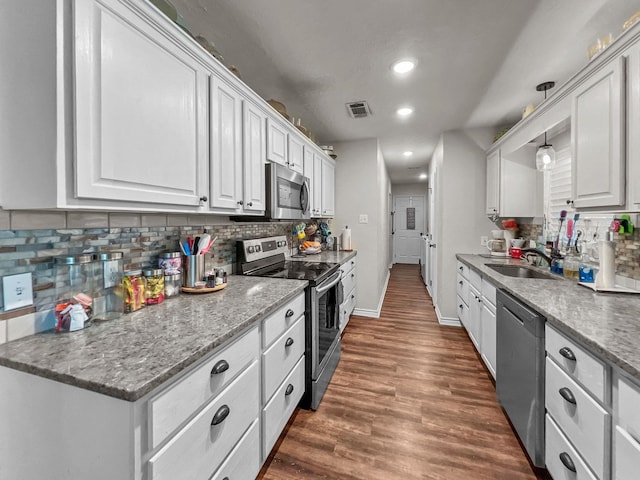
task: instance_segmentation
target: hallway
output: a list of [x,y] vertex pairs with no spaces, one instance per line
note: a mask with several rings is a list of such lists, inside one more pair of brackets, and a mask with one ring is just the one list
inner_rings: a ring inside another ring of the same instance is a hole
[[463,329],[438,325],[431,300],[421,280],[417,265],[395,264],[392,271],[380,319],[353,316],[344,333],[342,347],[342,358],[318,412],[298,410],[258,478],[268,480],[337,479],[344,480],[394,479],[411,480],[417,479],[532,480],[536,478],[495,398],[495,388]]

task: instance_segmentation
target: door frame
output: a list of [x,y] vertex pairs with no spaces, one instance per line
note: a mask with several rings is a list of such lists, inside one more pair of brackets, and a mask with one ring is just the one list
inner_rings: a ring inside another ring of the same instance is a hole
[[423,206],[423,216],[422,220],[423,226],[423,230],[419,235],[424,235],[428,229],[427,226],[427,200],[426,195],[422,194],[393,194],[392,197],[392,208],[391,212],[392,222],[392,264],[396,264],[396,248],[397,244],[395,231],[396,232],[396,202],[397,198],[402,197],[418,198],[422,198]]

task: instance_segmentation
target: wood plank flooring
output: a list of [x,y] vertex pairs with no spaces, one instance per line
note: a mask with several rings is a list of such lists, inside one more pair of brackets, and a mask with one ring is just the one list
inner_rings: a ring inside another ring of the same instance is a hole
[[297,410],[257,478],[264,480],[338,479],[342,480],[415,479],[532,480],[536,477],[495,398],[495,388],[463,328],[439,326],[432,302],[421,280],[417,265],[397,265],[393,267],[380,319],[353,316],[344,333],[342,358],[317,412]]

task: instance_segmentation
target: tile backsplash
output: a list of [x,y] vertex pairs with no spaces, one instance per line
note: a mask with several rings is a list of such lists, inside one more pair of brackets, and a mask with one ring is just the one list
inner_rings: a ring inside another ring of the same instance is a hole
[[[21,273],[31,272],[33,276],[36,313],[50,310],[54,305],[53,259],[57,256],[110,251],[120,251],[124,253],[125,270],[155,265],[158,254],[167,251],[179,251],[178,238],[199,235],[205,231],[218,239],[213,248],[214,256],[207,256],[207,268],[234,264],[236,243],[239,239],[286,234],[290,239],[291,223],[234,223],[223,217],[204,216],[90,213],[66,212],[9,212],[0,210],[4,218],[11,217],[2,225],[9,228],[0,229],[0,277]],[[3,310],[4,302],[0,288],[0,314]],[[0,328],[4,328],[5,324],[0,322]]]

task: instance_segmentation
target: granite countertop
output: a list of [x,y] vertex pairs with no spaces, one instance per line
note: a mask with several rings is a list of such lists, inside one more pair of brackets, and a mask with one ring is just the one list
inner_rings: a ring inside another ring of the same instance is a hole
[[539,279],[517,278],[505,276],[486,266],[492,263],[527,265],[523,260],[504,259],[458,254],[457,259],[478,271],[498,287],[504,289],[546,317],[549,323],[590,348],[594,352],[639,380],[640,377],[640,295],[630,294],[596,293],[574,281],[560,277],[556,279]]
[[137,400],[236,335],[240,333],[290,299],[303,292],[308,282],[297,280],[274,279],[231,275],[226,289],[206,294],[183,294],[109,322],[95,323],[87,329],[69,333],[45,332],[0,345],[0,365],[5,366],[128,401]]
[[325,250],[318,254],[314,254],[302,256],[290,257],[290,260],[297,261],[303,261],[315,263],[323,263],[321,262],[342,264],[357,255],[356,250],[348,251],[339,251]]

